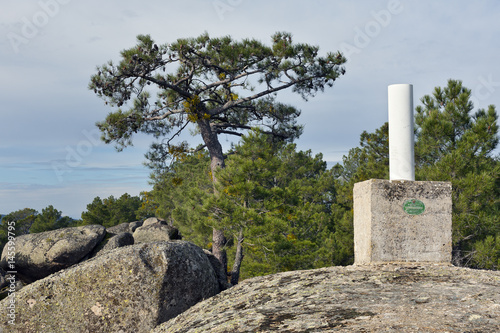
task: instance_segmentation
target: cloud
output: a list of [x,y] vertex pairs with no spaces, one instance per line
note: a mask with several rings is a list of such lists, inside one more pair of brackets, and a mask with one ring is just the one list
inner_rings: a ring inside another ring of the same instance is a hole
[[[237,39],[251,37],[269,44],[271,35],[277,31],[290,31],[295,41],[319,45],[321,52],[340,50],[342,43],[352,44],[360,51],[351,54],[346,65],[347,72],[329,89],[306,102],[289,92],[279,93],[279,100],[296,106],[302,110],[301,123],[305,125],[304,133],[298,142],[299,149],[322,153],[327,161],[340,161],[343,154],[357,145],[362,131],[373,131],[387,121],[387,85],[395,83],[412,83],[414,87],[414,104],[419,106],[421,96],[432,93],[435,86],[444,86],[449,78],[460,79],[472,90],[477,106],[500,105],[500,71],[497,64],[500,4],[495,0],[440,2],[383,0],[373,1],[329,1],[311,2],[287,0],[269,1],[192,0],[169,2],[154,0],[143,2],[128,0],[90,1],[70,1],[51,13],[41,7],[40,1],[11,1],[3,5],[0,15],[0,84],[1,97],[0,116],[2,127],[0,134],[0,213],[31,206],[40,210],[50,204],[61,210],[78,215],[95,196],[121,195],[125,192],[135,195],[147,188],[149,170],[143,168],[144,155],[153,139],[145,136],[136,137],[135,146],[117,154],[112,146],[95,143],[84,134],[95,130],[95,121],[101,121],[111,109],[86,88],[96,67],[110,60],[118,61],[120,51],[135,45],[137,34],[150,34],[159,43],[171,42],[180,37],[194,37],[206,31],[212,36],[231,35]],[[53,162],[68,166],[68,160],[73,162],[61,181],[53,169]],[[26,39],[15,51],[8,33],[15,33]],[[403,9],[400,13],[384,16],[392,3],[400,3]],[[36,32],[23,36],[23,26],[37,21]],[[199,142],[187,135],[178,140],[188,140],[195,145]],[[79,158],[72,161],[68,154],[80,151]],[[222,137],[226,147],[233,138]],[[48,19],[43,21],[43,11]],[[92,149],[86,154],[85,147]]]

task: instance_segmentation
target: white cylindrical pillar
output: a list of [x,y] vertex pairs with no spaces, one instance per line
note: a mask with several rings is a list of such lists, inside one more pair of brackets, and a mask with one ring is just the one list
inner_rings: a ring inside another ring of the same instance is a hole
[[414,160],[414,129],[413,106],[413,86],[410,84],[395,84],[388,86],[388,103],[389,125],[389,162],[390,180],[408,180],[415,181]]

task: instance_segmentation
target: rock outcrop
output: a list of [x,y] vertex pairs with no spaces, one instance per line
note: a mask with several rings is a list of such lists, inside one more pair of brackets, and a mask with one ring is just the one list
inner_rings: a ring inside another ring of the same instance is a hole
[[[92,253],[91,257],[104,254],[112,250],[117,248],[134,244],[134,239],[131,233],[127,232],[123,232],[118,234],[108,234],[107,236]],[[110,237],[106,239],[109,235]]]
[[157,241],[167,241],[172,240],[181,239],[178,229],[165,223],[157,222],[148,224],[144,223],[144,225],[136,229],[133,234],[133,237],[136,244],[141,243],[145,243]]
[[157,218],[158,217],[151,217],[144,220],[143,225],[143,226],[147,226],[151,224],[158,223],[167,224],[165,220]]
[[231,287],[232,286],[228,281],[228,277],[221,262],[208,250],[205,249],[203,250],[212,266],[215,272],[219,285],[221,291],[225,290]]
[[[161,219],[149,219],[144,222],[125,223],[108,229],[98,225],[61,229],[44,233],[24,235],[16,238],[16,275],[10,275],[0,268],[0,286],[8,284],[11,288],[0,293],[0,313],[0,332],[149,332],[154,333],[183,332],[406,332],[500,332],[500,272],[475,270],[435,264],[394,264],[363,266],[333,267],[314,270],[288,272],[246,280],[231,288],[221,264],[211,253],[188,242],[171,239],[180,238],[178,231]],[[9,325],[10,311],[11,300],[15,299],[15,326]],[[6,268],[8,259],[5,250],[0,265]],[[42,279],[23,287],[19,278],[26,282]]]
[[[73,265],[79,262],[87,256],[105,236],[106,230],[103,226],[97,225],[91,225],[79,227],[61,229],[39,233],[23,235],[16,238],[15,244],[16,244],[15,266],[18,276],[23,280],[27,282],[31,282],[45,277],[53,273]],[[0,267],[8,270],[7,247],[4,247],[0,263]]]
[[86,261],[28,285],[16,293],[16,311],[15,326],[9,326],[7,312],[8,298],[0,302],[0,330],[23,332],[147,332],[156,326],[176,316],[198,302],[217,294],[220,290],[216,275],[206,255],[202,249],[189,242],[181,241],[173,241],[133,245],[116,249]]
[[335,267],[313,270],[288,272],[246,280],[234,287],[198,304],[171,320],[155,328],[151,333],[224,332],[444,332],[500,332],[500,272],[482,271],[448,266],[430,265],[383,265],[379,266],[361,266]]
[[[71,228],[67,228],[16,237],[16,259],[11,261],[15,262],[17,272],[20,280],[29,283],[36,281],[62,269],[67,268],[77,263],[107,252],[116,248],[135,244],[162,241],[179,240],[181,236],[177,228],[167,225],[166,221],[156,218],[149,218],[144,223],[140,221],[120,224],[112,227],[106,228],[100,225],[93,225]],[[0,262],[0,267],[7,270],[8,260],[5,246]],[[0,275],[0,284],[3,282]]]
[[133,234],[135,230],[139,227],[143,225],[143,222],[139,221],[138,221],[133,222],[128,223],[128,222],[123,223],[110,227],[106,229],[109,235],[110,234],[117,234],[121,233],[126,232]]

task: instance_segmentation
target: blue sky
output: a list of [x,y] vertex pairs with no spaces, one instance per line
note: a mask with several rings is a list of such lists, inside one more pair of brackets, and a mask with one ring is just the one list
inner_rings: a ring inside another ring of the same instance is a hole
[[[297,143],[300,149],[321,153],[329,163],[340,161],[350,148],[357,146],[362,130],[373,131],[387,121],[387,86],[396,83],[410,83],[414,85],[415,107],[423,95],[430,94],[435,86],[444,86],[449,78],[459,79],[472,90],[476,106],[484,108],[491,104],[500,106],[500,68],[498,64],[500,51],[500,1],[448,1],[412,0],[358,1],[336,0],[326,1],[198,0],[168,1],[152,0],[136,1],[124,0],[88,1],[62,0],[13,1],[1,0],[0,7],[0,214],[28,207],[40,210],[50,205],[77,219],[94,197],[119,196],[126,192],[134,196],[149,188],[149,170],[143,166],[144,155],[153,139],[143,136],[137,137],[133,146],[118,154],[112,146],[99,142],[95,122],[102,120],[111,109],[86,88],[96,66],[111,60],[118,60],[119,52],[134,45],[137,34],[149,34],[159,43],[171,42],[181,37],[195,37],[206,31],[212,36],[231,35],[235,38],[256,38],[268,43],[272,34],[277,31],[292,32],[295,41],[319,45],[322,52],[341,50],[347,55],[346,73],[333,87],[306,102],[288,92],[279,95],[280,100],[295,105],[302,110],[301,123],[305,125],[304,133]],[[182,138],[195,144],[198,140],[188,135]],[[221,137],[222,141],[229,143],[231,137]]]

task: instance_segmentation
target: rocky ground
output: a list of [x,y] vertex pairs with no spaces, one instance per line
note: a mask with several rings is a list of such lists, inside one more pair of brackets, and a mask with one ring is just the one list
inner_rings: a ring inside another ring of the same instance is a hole
[[[475,270],[435,264],[396,264],[338,267],[289,272],[249,279],[229,289],[224,270],[213,254],[191,243],[179,240],[180,234],[163,220],[153,218],[145,221],[126,223],[107,229],[101,226],[86,226],[20,236],[15,240],[16,252],[15,261],[4,248],[0,262],[0,288],[4,287],[4,299],[0,301],[0,332],[39,333],[70,332],[135,332],[153,333],[212,332],[460,332],[500,332],[500,272]],[[8,261],[14,261],[17,272],[14,276],[6,271],[12,269]]]
[[283,332],[500,332],[500,272],[474,270],[440,265],[388,265],[336,267],[314,270],[289,272],[246,280],[236,286],[200,303],[173,319],[157,327],[151,332],[266,332],[270,331]]

